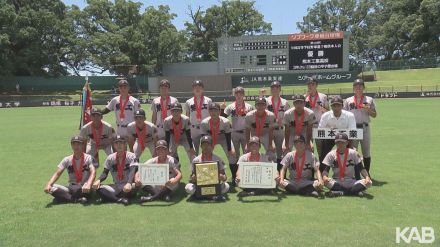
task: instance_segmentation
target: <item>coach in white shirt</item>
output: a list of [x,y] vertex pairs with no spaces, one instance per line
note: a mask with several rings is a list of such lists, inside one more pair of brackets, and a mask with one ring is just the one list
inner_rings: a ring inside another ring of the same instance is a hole
[[[325,112],[322,116],[319,123],[318,128],[346,129],[356,129],[356,123],[355,119],[354,114],[348,111],[342,109],[343,107],[343,99],[339,96],[334,96],[331,100],[331,111]],[[334,139],[325,139],[321,155],[319,158],[322,167],[322,161],[327,154],[331,151],[335,144]]]

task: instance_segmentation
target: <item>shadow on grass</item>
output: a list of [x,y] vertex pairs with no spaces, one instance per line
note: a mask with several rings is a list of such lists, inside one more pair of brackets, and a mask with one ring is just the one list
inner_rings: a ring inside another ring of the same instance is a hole
[[375,180],[377,179],[372,179],[372,186],[383,187],[381,186],[385,185],[389,183],[385,181]]
[[280,191],[275,190],[271,191],[273,192],[260,194],[249,196],[240,196],[240,193],[237,194],[237,201],[244,203],[260,203],[264,202],[275,203],[279,202],[284,198],[286,198],[286,194]]
[[184,190],[185,184],[181,182],[179,185],[178,189],[171,195],[171,200],[170,202],[166,202],[162,200],[158,200],[150,202],[140,203],[140,192],[136,198],[136,203],[140,205],[140,206],[149,207],[162,207],[171,206],[177,204],[183,200],[186,196],[187,195],[185,189]]

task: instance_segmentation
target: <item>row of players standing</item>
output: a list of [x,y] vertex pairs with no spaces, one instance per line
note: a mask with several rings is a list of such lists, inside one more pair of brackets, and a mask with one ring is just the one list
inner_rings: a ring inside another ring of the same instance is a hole
[[[145,121],[145,113],[140,107],[140,102],[129,94],[128,82],[124,80],[119,81],[120,95],[112,99],[103,111],[92,111],[92,122],[82,128],[81,135],[89,139],[86,152],[97,157],[98,149],[104,149],[107,155],[111,155],[111,143],[110,138],[113,132],[111,125],[101,120],[102,115],[115,110],[117,127],[116,131],[117,135],[128,140],[130,151],[135,152],[136,160],[140,157],[145,147],[149,148],[152,157],[157,156],[155,148],[157,140],[166,139],[171,154],[177,160],[177,145],[183,145],[191,163],[199,152],[200,140],[203,135],[208,135],[212,136],[213,145],[220,144],[227,155],[232,176],[232,183],[235,183],[238,167],[237,162],[240,156],[240,148],[245,153],[249,152],[248,144],[251,136],[258,136],[260,141],[263,145],[270,160],[278,162],[278,169],[282,169],[282,157],[289,152],[293,146],[295,136],[305,136],[304,141],[307,150],[313,151],[312,128],[318,126],[324,128],[349,128],[362,127],[364,131],[364,138],[361,144],[364,156],[365,166],[369,172],[370,157],[369,152],[370,135],[369,126],[369,116],[376,117],[374,101],[369,97],[363,95],[364,83],[360,80],[356,80],[353,85],[355,95],[344,102],[336,96],[331,102],[330,112],[327,96],[317,91],[318,82],[311,77],[308,81],[308,92],[305,96],[296,94],[293,98],[294,107],[290,108],[288,101],[280,97],[281,85],[277,80],[271,83],[271,96],[267,98],[261,97],[256,100],[256,109],[244,101],[244,89],[239,87],[234,90],[236,101],[228,106],[215,103],[208,97],[204,96],[204,84],[198,80],[193,83],[193,89],[194,97],[187,100],[185,106],[186,116],[182,114],[183,110],[177,99],[169,95],[170,83],[166,80],[161,80],[160,89],[161,96],[154,99],[152,103],[152,122]],[[334,141],[314,140],[321,162],[321,172],[326,168],[322,162],[324,158],[334,145]],[[355,115],[342,109],[342,104]],[[227,116],[232,116],[232,124],[228,121]],[[184,134],[186,138],[180,137]]]

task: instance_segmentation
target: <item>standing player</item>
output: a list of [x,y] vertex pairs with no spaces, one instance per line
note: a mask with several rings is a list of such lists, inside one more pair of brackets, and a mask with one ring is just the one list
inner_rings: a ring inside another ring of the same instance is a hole
[[208,97],[204,97],[204,86],[203,82],[199,80],[194,80],[192,88],[194,96],[186,101],[185,107],[186,115],[190,118],[191,128],[191,135],[196,153],[197,154],[199,153],[200,141],[201,136],[202,138],[202,133],[200,127],[202,120],[209,116],[208,105],[213,101]]
[[283,145],[283,149],[284,153],[288,153],[293,145],[293,137],[302,135],[305,136],[305,142],[307,150],[313,151],[312,136],[312,128],[315,121],[315,116],[312,110],[305,107],[305,97],[302,95],[293,95],[293,103],[294,107],[286,111],[283,122],[285,126],[285,140]]
[[[371,157],[370,153],[371,135],[370,127],[369,125],[370,121],[370,117],[375,118],[377,115],[376,107],[373,98],[365,95],[364,94],[365,85],[363,79],[356,79],[353,84],[353,90],[355,95],[346,99],[344,103],[344,109],[353,113],[356,121],[356,128],[363,128],[363,139],[360,141],[362,150],[363,160],[365,167],[368,173],[370,171]],[[352,143],[357,150],[359,144],[359,140],[354,140]]]
[[[171,194],[178,189],[179,183],[182,177],[180,170],[180,163],[175,159],[169,155],[168,147],[168,143],[163,140],[159,140],[156,145],[156,149],[157,157],[152,158],[145,162],[145,164],[168,164],[169,168],[169,179],[165,185],[153,186],[147,185],[143,187],[143,190],[151,194],[150,196],[142,196],[140,199],[141,202],[148,202],[156,200],[161,199],[168,202],[171,201]],[[136,176],[137,183],[140,183],[140,175],[137,171]]]
[[165,139],[169,145],[169,149],[172,157],[179,161],[177,153],[177,149],[179,145],[182,145],[187,153],[190,163],[191,163],[195,156],[195,152],[191,135],[191,127],[190,122],[188,117],[182,114],[182,107],[180,103],[174,103],[171,107],[171,116],[167,117],[164,122],[165,135]]
[[[85,141],[81,136],[74,136],[71,140],[71,147],[73,151],[73,154],[66,157],[59,163],[57,171],[53,175],[44,188],[44,192],[51,194],[55,198],[54,202],[77,202],[86,203],[91,191],[91,187],[95,176],[95,167],[93,163],[93,157],[88,154],[83,153]],[[68,173],[68,181],[69,185],[67,187],[59,184],[54,184],[66,169]]]
[[[257,136],[254,136],[250,138],[248,145],[250,152],[243,154],[239,159],[238,164],[240,165],[241,162],[270,162],[268,156],[264,154],[261,154],[259,150],[260,150],[261,145],[260,140]],[[238,194],[239,197],[258,195],[270,193],[272,191],[271,189],[249,188],[244,188],[243,191]],[[238,185],[240,184],[240,174],[241,173],[237,172],[237,176],[235,180]],[[277,177],[275,180],[279,179],[277,175]],[[278,185],[278,180],[277,183]]]
[[195,170],[195,164],[206,162],[218,162],[219,178],[221,185],[221,196],[212,198],[215,200],[225,200],[224,194],[226,194],[229,190],[229,184],[226,182],[227,180],[224,167],[224,163],[218,155],[213,154],[213,144],[212,146],[213,141],[211,136],[203,136],[201,139],[201,150],[202,148],[201,154],[194,158],[192,162],[191,167],[192,173],[190,177],[190,182],[185,187],[186,192],[191,195],[194,195],[196,191],[197,185]]
[[92,155],[95,159],[98,164],[99,162],[99,156],[98,154],[100,149],[104,150],[108,157],[112,153],[111,140],[115,132],[112,126],[108,123],[102,120],[102,115],[100,109],[92,108],[91,111],[91,119],[92,121],[88,123],[81,128],[80,134],[84,139],[88,140],[86,149],[86,153]]
[[146,146],[150,151],[151,157],[155,156],[155,144],[157,141],[157,129],[155,125],[147,121],[146,122],[145,112],[143,109],[135,110],[135,121],[129,124],[127,128],[128,138],[128,142],[130,151],[135,153],[137,159],[139,159],[143,152]]
[[[274,114],[266,109],[267,103],[266,99],[261,97],[256,99],[255,104],[256,110],[251,111],[247,113],[245,119],[246,127],[246,131],[245,135],[246,139],[246,143],[248,143],[251,136],[255,136],[259,137],[260,141],[264,148],[266,152],[265,154],[269,156],[269,161],[274,161],[275,157],[273,143],[273,130],[275,122],[275,118]],[[250,150],[246,147],[246,153]]]
[[[236,163],[235,152],[232,147],[231,136],[231,124],[227,118],[220,116],[220,105],[217,103],[210,103],[208,108],[210,116],[206,118],[202,121],[201,126],[202,135],[211,135],[213,142],[213,149],[218,144],[221,146],[226,156],[228,157],[229,165],[235,168],[237,167]],[[233,174],[232,180],[235,184],[235,174]],[[233,170],[231,167],[231,171]]]
[[[119,135],[116,135],[114,141],[114,145],[116,152],[108,156],[105,162],[104,169],[99,178],[95,181],[94,186],[102,201],[109,202],[116,202],[125,205],[129,204],[128,198],[133,197],[136,193],[133,182],[133,180],[130,176],[130,173],[135,171],[137,160],[135,154],[126,151],[127,144],[125,138]],[[113,184],[107,185],[100,185],[106,179],[110,171],[113,179]]]
[[[314,77],[310,77],[307,81],[308,90],[305,96],[306,97],[305,102],[305,106],[313,111],[315,116],[315,121],[313,124],[312,128],[317,128],[320,120],[323,113],[327,112],[329,109],[328,98],[325,94],[318,92],[317,88],[318,86],[318,81]],[[322,153],[323,143],[324,143],[322,139],[315,139],[315,146],[319,157]]]
[[117,126],[116,133],[117,134],[122,136],[127,137],[128,133],[127,132],[127,128],[128,124],[134,121],[134,113],[140,108],[140,104],[139,100],[130,95],[129,94],[129,85],[127,80],[120,80],[118,83],[120,95],[113,98],[108,104],[104,110],[102,110],[102,114],[106,114],[111,111],[115,111],[116,121]]
[[164,123],[165,118],[171,115],[170,107],[174,104],[179,102],[176,98],[169,95],[170,84],[168,80],[164,79],[160,81],[159,87],[160,91],[160,96],[154,99],[153,100],[151,105],[152,115],[152,123],[156,125],[158,134],[158,140],[165,140],[165,136]]
[[273,129],[273,138],[275,146],[277,158],[278,170],[282,169],[281,168],[281,160],[283,155],[283,151],[282,146],[283,148],[284,134],[285,136],[283,121],[284,114],[290,107],[287,100],[280,97],[281,93],[281,85],[279,81],[273,81],[271,84],[271,95],[267,99],[267,109],[274,114],[276,120]]
[[[240,157],[240,146],[244,155],[245,151],[246,144],[245,129],[245,118],[246,114],[254,109],[254,107],[244,101],[245,92],[243,87],[236,87],[234,90],[235,102],[227,106],[222,112],[222,116],[226,118],[231,115],[232,128],[232,132],[231,137],[233,145],[235,152],[235,160],[238,160]],[[230,164],[230,168],[232,176],[232,185],[236,184],[234,181],[238,167],[236,164]]]
[[[307,149],[306,138],[302,135],[297,135],[293,138],[295,150],[286,154],[281,163],[282,163],[283,167],[280,173],[280,186],[285,189],[289,193],[304,195],[310,195],[316,197],[318,197],[323,185],[323,181],[319,169],[319,163],[317,159],[311,151]],[[290,179],[284,179],[287,171],[289,170]],[[314,172],[317,176],[317,180],[314,179]]]
[[[367,171],[363,167],[362,161],[358,153],[354,149],[350,149],[347,147],[348,141],[348,136],[344,133],[338,133],[335,137],[335,141],[337,148],[327,154],[323,162],[325,167],[322,175],[325,186],[331,190],[331,196],[350,195],[356,195],[363,196],[363,191],[370,187],[372,183]],[[360,171],[364,179],[360,180],[355,180],[355,171],[356,169]],[[333,178],[329,178],[330,167],[333,171]]]

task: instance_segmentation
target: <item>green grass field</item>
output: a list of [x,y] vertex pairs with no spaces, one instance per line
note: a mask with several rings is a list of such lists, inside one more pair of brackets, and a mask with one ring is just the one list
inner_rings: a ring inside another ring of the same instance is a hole
[[[1,140],[0,144],[1,170],[0,175],[2,199],[0,203],[0,246],[374,246],[395,246],[395,227],[426,226],[434,227],[437,239],[433,246],[440,246],[440,194],[436,188],[440,171],[438,158],[439,114],[440,99],[396,99],[391,100],[377,100],[378,118],[373,120],[372,173],[376,183],[368,192],[371,196],[362,198],[350,197],[317,199],[297,196],[267,196],[247,198],[239,202],[235,192],[228,194],[228,200],[223,203],[203,203],[187,202],[182,183],[173,205],[157,202],[142,205],[134,204],[126,207],[114,204],[90,205],[71,204],[51,205],[52,198],[43,192],[43,188],[61,159],[71,152],[69,141],[71,136],[77,133],[80,111],[77,107],[29,108],[0,109]],[[184,181],[188,178],[188,164],[185,154],[180,150]],[[105,119],[113,124],[114,114],[105,115]],[[66,174],[62,175],[61,183],[66,182]],[[101,165],[106,155],[101,151]],[[215,152],[225,157],[218,147]],[[102,170],[102,165],[98,170],[98,176]],[[148,158],[145,154],[141,160]]]

